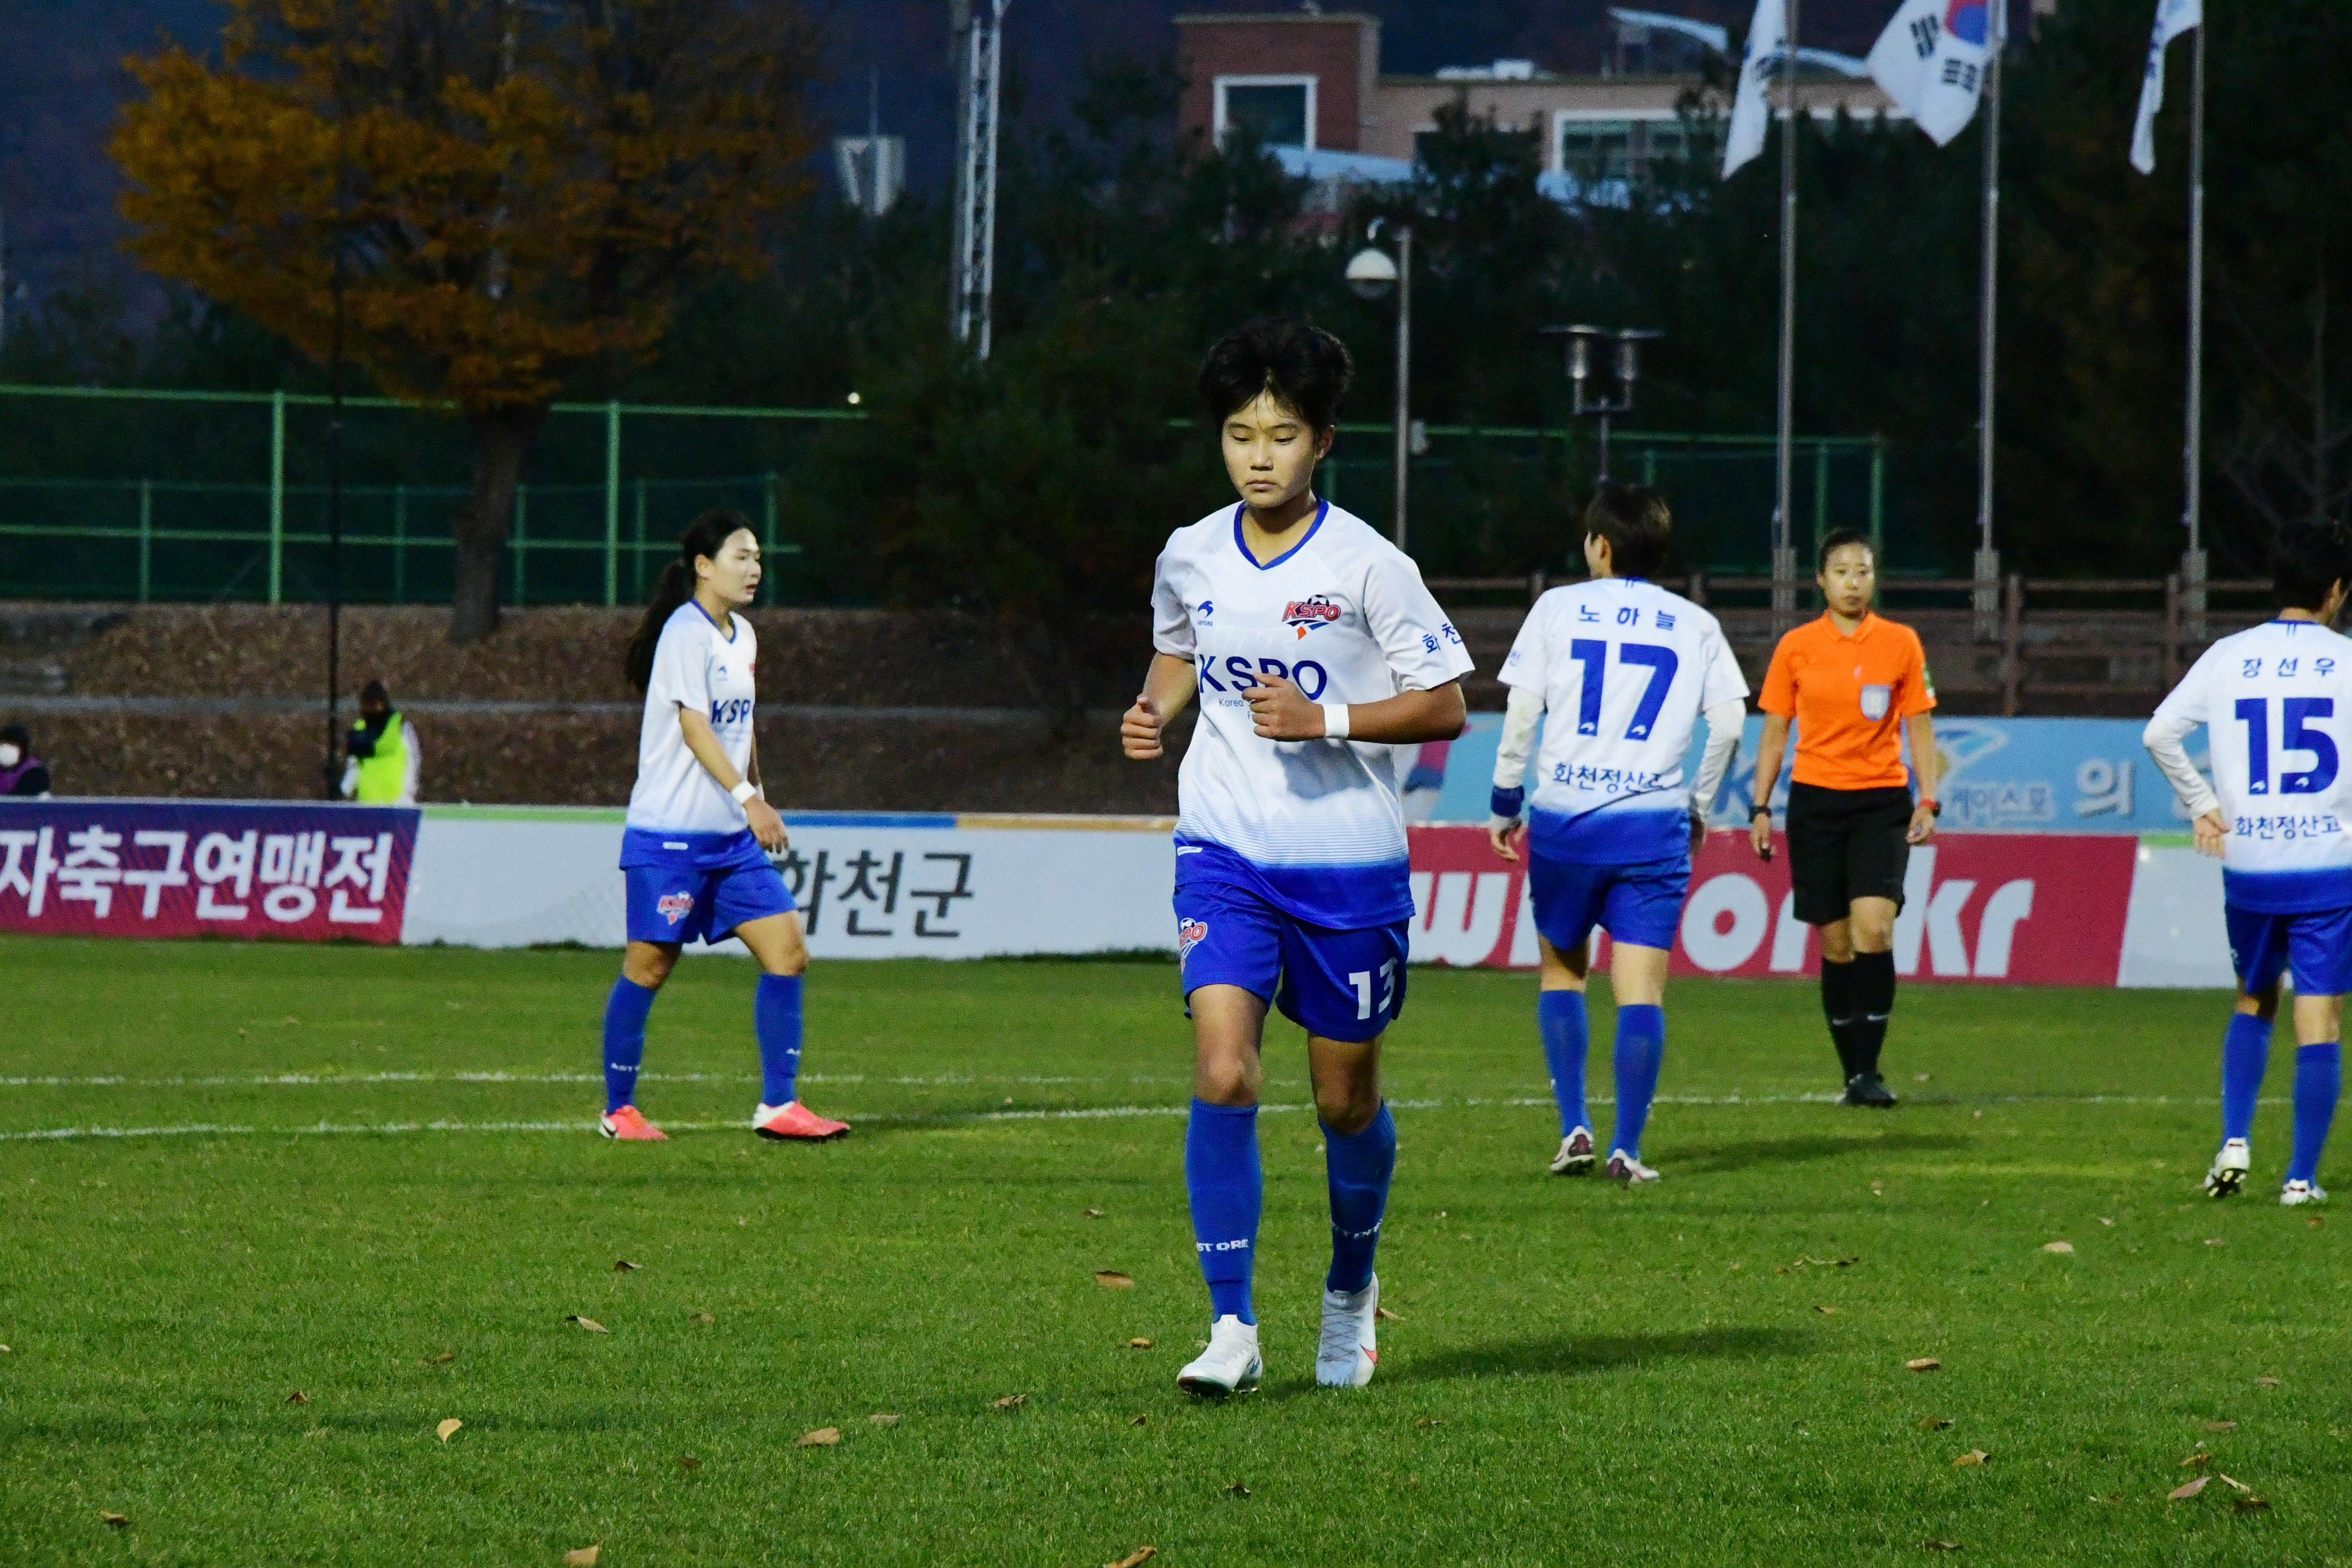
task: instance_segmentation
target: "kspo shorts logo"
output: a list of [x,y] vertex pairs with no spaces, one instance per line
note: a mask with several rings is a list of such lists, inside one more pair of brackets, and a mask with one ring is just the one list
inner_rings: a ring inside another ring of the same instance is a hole
[[677,892],[662,896],[656,902],[656,910],[674,927],[691,911],[696,904],[692,893]]
[[1208,935],[1207,922],[1189,918],[1180,921],[1178,932],[1180,964],[1189,958],[1190,952]]
[[1860,710],[1864,718],[1874,722],[1883,720],[1890,710],[1892,689],[1888,685],[1865,685],[1860,690]]

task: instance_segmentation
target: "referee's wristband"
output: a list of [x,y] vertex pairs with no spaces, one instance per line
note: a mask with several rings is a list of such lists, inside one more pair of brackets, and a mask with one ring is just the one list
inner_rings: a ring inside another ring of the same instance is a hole
[[758,792],[756,786],[747,779],[739,783],[730,792],[731,798],[740,805],[747,804]]
[[1752,821],[1759,816],[1769,817],[1773,815],[1772,808],[1768,805],[1759,805],[1752,807],[1750,816]]

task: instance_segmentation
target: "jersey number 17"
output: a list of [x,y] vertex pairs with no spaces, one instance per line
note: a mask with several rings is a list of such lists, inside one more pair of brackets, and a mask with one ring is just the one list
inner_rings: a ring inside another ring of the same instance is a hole
[[[1670,646],[1627,642],[1616,646],[1619,665],[1646,668],[1649,679],[1626,731],[1624,738],[1640,742],[1649,739],[1678,668],[1678,656]],[[1606,668],[1612,645],[1598,639],[1573,639],[1570,644],[1570,657],[1581,670],[1577,731],[1580,736],[1599,735]]]

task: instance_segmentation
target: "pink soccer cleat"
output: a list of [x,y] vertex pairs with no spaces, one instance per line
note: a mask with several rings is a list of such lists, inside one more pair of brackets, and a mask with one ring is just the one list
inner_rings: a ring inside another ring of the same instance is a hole
[[667,1134],[645,1119],[634,1105],[628,1105],[599,1117],[599,1130],[604,1137],[625,1141],[667,1142]]
[[821,1117],[809,1110],[803,1104],[795,1100],[781,1108],[761,1104],[754,1110],[753,1130],[761,1138],[782,1141],[824,1142],[845,1136],[851,1131],[847,1123]]

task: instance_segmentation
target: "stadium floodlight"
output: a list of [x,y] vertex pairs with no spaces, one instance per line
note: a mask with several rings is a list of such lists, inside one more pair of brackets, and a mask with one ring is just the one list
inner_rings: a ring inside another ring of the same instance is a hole
[[[1662,331],[1651,329],[1612,329],[1580,323],[1540,327],[1540,334],[1566,339],[1566,371],[1571,384],[1571,415],[1576,417],[1593,416],[1599,420],[1599,469],[1595,483],[1606,483],[1610,478],[1610,417],[1631,412],[1640,372],[1640,344],[1664,336]],[[1613,392],[1606,396],[1587,391],[1596,378],[1596,345],[1612,345],[1608,373],[1614,383]]]
[[[1348,286],[1358,297],[1370,300],[1384,298],[1392,287],[1398,292],[1393,466],[1392,540],[1401,550],[1406,546],[1410,457],[1413,452],[1412,426],[1409,412],[1411,343],[1411,277],[1412,232],[1410,226],[1376,216],[1366,227],[1367,245],[1349,260],[1344,276]],[[1384,226],[1396,236],[1397,253],[1394,258],[1374,243]]]

